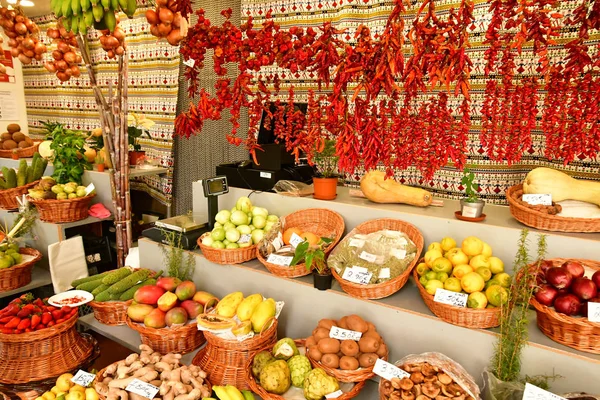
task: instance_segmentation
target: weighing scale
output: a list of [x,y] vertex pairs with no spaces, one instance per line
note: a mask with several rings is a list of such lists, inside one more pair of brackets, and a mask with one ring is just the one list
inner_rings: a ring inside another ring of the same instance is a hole
[[166,243],[164,236],[164,230],[179,232],[181,239],[181,244],[183,248],[187,250],[195,248],[197,243],[197,239],[204,233],[210,231],[214,228],[215,217],[218,212],[218,196],[225,194],[229,192],[229,188],[226,176],[217,176],[203,180],[203,190],[208,202],[208,221],[204,220],[204,215],[195,214],[189,215],[182,215],[157,221],[154,227],[144,230],[141,235],[157,242]]

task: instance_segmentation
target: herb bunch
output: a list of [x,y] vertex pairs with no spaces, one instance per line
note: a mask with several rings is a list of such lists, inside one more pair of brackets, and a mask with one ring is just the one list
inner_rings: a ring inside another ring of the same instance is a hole
[[461,182],[465,187],[465,192],[467,196],[466,201],[470,203],[474,203],[478,201],[478,196],[477,192],[479,188],[479,184],[474,183],[475,174],[466,166],[463,171],[464,175],[462,178]]
[[184,258],[184,250],[182,246],[182,236],[179,232],[161,229],[164,238],[163,241],[165,244],[160,244],[164,262],[167,267],[167,272],[168,276],[175,277],[183,281],[191,279],[196,266],[196,261],[193,254],[189,253]]
[[53,140],[50,146],[54,153],[52,160],[54,168],[54,172],[52,176],[57,183],[65,184],[72,181],[81,186],[83,174],[85,170],[91,170],[92,166],[85,156],[85,151],[86,136],[81,132],[68,129],[59,124],[54,129],[52,133]]

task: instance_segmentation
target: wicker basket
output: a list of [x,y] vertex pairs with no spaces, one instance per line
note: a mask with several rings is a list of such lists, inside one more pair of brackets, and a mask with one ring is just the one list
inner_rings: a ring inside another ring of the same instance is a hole
[[82,337],[77,331],[75,325],[77,318],[77,313],[71,319],[52,327],[28,333],[18,334],[0,334],[0,383],[15,384],[42,380],[48,378],[55,377],[65,372],[70,371],[81,364],[92,355],[94,348],[94,342],[91,336]]
[[42,255],[38,250],[31,248],[20,248],[19,253],[23,255],[33,256],[33,259],[12,267],[0,270],[0,292],[13,290],[24,286],[30,283],[32,270],[35,264],[41,259]]
[[195,322],[191,322],[183,326],[158,329],[145,327],[144,325],[137,323],[126,317],[126,323],[130,328],[135,330],[140,333],[141,340],[142,344],[146,344],[156,351],[162,354],[173,353],[186,354],[196,349],[206,342],[203,332],[199,331]]
[[[537,315],[537,324],[540,330],[547,336],[554,341],[581,351],[597,354],[600,354],[600,323],[590,322],[587,318],[581,317],[569,316],[558,312],[552,307],[548,307],[539,303],[533,296],[530,303],[536,309]],[[580,259],[576,259],[576,261],[589,268],[595,270],[600,270],[600,262],[596,261]],[[550,260],[555,266],[559,266],[568,259],[555,258]]]
[[[321,237],[332,237],[333,241],[327,248],[326,253],[330,252],[340,240],[344,232],[345,224],[341,215],[336,212],[326,209],[313,208],[309,209],[305,209],[294,212],[282,218],[281,219],[282,230],[290,228],[299,228],[305,231],[313,233]],[[307,270],[304,263],[298,264],[294,266],[283,266],[267,262],[265,258],[257,250],[257,258],[272,274],[283,277],[291,278],[309,275],[312,272]]]
[[429,294],[419,281],[419,277],[415,268],[413,272],[413,277],[421,295],[425,303],[434,314],[441,319],[451,324],[469,328],[482,329],[496,327],[500,325],[501,308],[472,309],[464,307],[458,307],[436,302],[434,300],[434,296]]
[[247,381],[247,366],[251,356],[264,347],[274,346],[277,340],[277,319],[263,332],[248,339],[241,342],[234,340],[227,340],[220,337],[209,332],[205,332],[207,345],[197,353],[192,362],[193,364],[202,368],[208,375],[207,379],[214,385],[225,385],[230,384],[240,389],[249,389]]
[[506,197],[509,203],[511,215],[520,222],[528,226],[539,229],[551,231],[570,232],[600,232],[600,218],[574,218],[551,215],[532,209],[521,204],[518,197],[523,194],[523,185],[519,184],[509,188],[506,193]]
[[[32,146],[25,148],[17,148],[17,154],[19,158],[31,158],[38,150],[41,141],[35,141],[34,139],[34,143]],[[0,149],[0,158],[12,158],[13,150],[8,150]]]
[[127,310],[133,301],[132,299],[128,301],[112,301],[100,302],[92,301],[88,304],[93,310],[94,316],[100,323],[111,326],[125,325],[127,317]]
[[18,209],[19,205],[16,198],[28,193],[28,190],[36,185],[41,181],[38,180],[31,183],[21,186],[16,187],[11,189],[0,190],[0,208],[2,209],[9,210]]
[[368,234],[384,229],[404,232],[416,246],[416,256],[406,269],[402,274],[384,283],[376,284],[363,285],[347,281],[340,276],[336,271],[332,269],[332,274],[345,292],[354,297],[365,299],[379,299],[387,297],[399,291],[406,283],[412,270],[416,264],[424,246],[424,240],[422,234],[414,225],[400,220],[383,218],[367,221],[355,227],[347,236],[358,234]]
[[87,196],[75,199],[58,200],[54,199],[42,200],[29,198],[29,201],[36,206],[40,220],[53,223],[65,223],[78,221],[87,218],[89,205],[95,194],[91,194]]
[[252,245],[248,247],[235,249],[216,249],[202,244],[202,239],[208,235],[211,235],[209,231],[197,239],[197,243],[206,259],[217,264],[240,264],[252,260],[257,257],[256,256],[257,245]]
[[[246,381],[251,391],[259,395],[260,398],[264,400],[285,400],[283,396],[267,392],[264,388],[257,383],[252,373],[252,367],[254,356],[261,351],[272,351],[274,345],[268,345],[258,350],[252,354],[248,361],[246,368]],[[336,398],[338,399],[345,400],[351,399],[357,396],[366,384],[366,381],[361,381],[354,385],[351,390]],[[305,340],[295,340],[297,347],[303,347]]]

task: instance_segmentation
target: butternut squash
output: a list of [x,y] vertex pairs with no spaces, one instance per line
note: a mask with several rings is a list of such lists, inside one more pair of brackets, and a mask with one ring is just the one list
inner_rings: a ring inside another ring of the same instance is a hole
[[425,207],[431,204],[433,197],[431,193],[423,189],[404,185],[395,181],[391,178],[385,179],[385,173],[381,171],[370,171],[362,179],[360,184],[362,192],[370,201],[378,203],[399,203],[422,207]]
[[523,192],[526,194],[551,194],[553,202],[559,202],[565,200],[577,200],[593,204],[600,206],[600,182],[585,180],[577,180],[562,172],[549,168],[540,167],[534,169],[528,173],[523,183]]

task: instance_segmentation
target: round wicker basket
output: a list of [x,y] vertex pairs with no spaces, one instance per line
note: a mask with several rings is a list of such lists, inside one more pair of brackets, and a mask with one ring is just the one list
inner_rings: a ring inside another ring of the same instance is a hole
[[111,326],[126,325],[128,307],[132,304],[133,300],[127,301],[112,301],[100,302],[92,301],[88,304],[93,310],[95,319],[103,324]]
[[205,258],[210,261],[217,264],[240,264],[252,260],[256,257],[256,245],[252,245],[248,247],[235,249],[216,249],[202,244],[202,239],[211,233],[207,232],[197,239],[197,243]]
[[81,198],[61,200],[52,199],[42,200],[29,198],[29,201],[37,207],[40,220],[53,223],[65,223],[78,221],[87,218],[89,205],[95,194],[91,194]]
[[41,181],[38,180],[31,183],[21,186],[16,187],[11,189],[0,190],[0,208],[7,210],[18,209],[19,205],[16,198],[28,193],[28,190],[36,185]]
[[[19,158],[31,158],[38,150],[41,141],[34,140],[34,145],[24,148],[17,148],[17,154]],[[13,150],[0,149],[0,158],[12,158]]]
[[140,333],[142,343],[163,354],[172,353],[186,354],[196,349],[206,342],[203,332],[199,331],[195,322],[191,322],[182,326],[158,329],[145,327],[141,324],[132,321],[126,316],[126,324],[132,329]]
[[38,250],[31,248],[20,248],[19,253],[23,255],[33,256],[33,259],[12,267],[0,270],[0,292],[13,290],[24,286],[30,283],[32,270],[35,264],[41,259],[42,255]]

